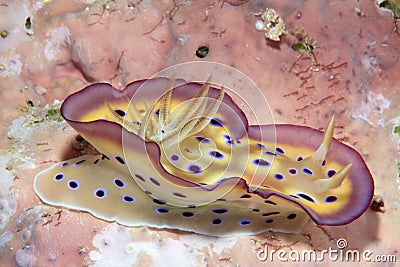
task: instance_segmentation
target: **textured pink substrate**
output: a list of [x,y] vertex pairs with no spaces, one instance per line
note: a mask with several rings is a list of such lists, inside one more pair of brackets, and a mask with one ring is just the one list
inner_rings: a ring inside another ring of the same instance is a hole
[[[11,232],[14,237],[0,249],[1,266],[80,266],[89,262],[88,252],[94,249],[92,239],[107,223],[84,213],[61,211],[41,205],[32,187],[35,174],[53,163],[80,154],[70,146],[76,134],[64,123],[45,120],[35,124],[24,124],[16,130],[11,121],[26,115],[27,100],[32,101],[37,110],[76,91],[93,82],[106,81],[120,89],[133,80],[147,78],[165,67],[188,61],[216,61],[236,68],[254,80],[268,100],[276,121],[322,128],[334,113],[336,121],[335,136],[354,146],[364,157],[375,179],[376,191],[385,199],[386,213],[367,212],[352,224],[339,227],[320,227],[310,224],[298,235],[266,233],[251,237],[236,238],[233,245],[219,253],[211,253],[205,248],[199,250],[188,245],[187,253],[202,253],[189,264],[216,266],[252,266],[267,264],[258,260],[255,251],[260,244],[267,243],[271,248],[310,249],[321,250],[336,247],[336,239],[343,238],[347,239],[349,249],[370,250],[375,254],[396,254],[399,260],[398,229],[397,224],[400,219],[398,179],[395,161],[397,157],[397,141],[392,130],[399,115],[400,95],[399,61],[400,39],[390,11],[379,9],[373,1],[289,1],[268,1],[268,5],[263,1],[139,1],[106,1],[90,5],[83,1],[4,1],[0,2],[0,26],[8,30],[8,36],[0,40],[0,119],[2,126],[0,147],[10,160],[3,172],[11,171],[14,178],[12,188],[17,204],[16,210],[0,233]],[[284,38],[279,44],[273,44],[266,40],[263,33],[255,30],[255,13],[268,7],[274,8],[291,28],[299,27],[318,44],[314,51],[320,69],[310,69],[311,61],[290,49],[291,37]],[[149,238],[149,242],[159,238],[163,240],[178,240],[191,234],[174,231],[156,231],[137,228],[129,230],[134,240],[140,240],[140,233]],[[211,48],[208,56],[203,59],[196,58],[195,50],[204,44]],[[27,16],[32,18],[33,34],[27,35],[24,25]],[[152,262],[157,267],[151,256],[141,255],[140,263]],[[19,156],[31,163],[30,168],[22,167]],[[324,265],[335,266],[334,262],[327,260]],[[201,237],[211,243],[218,241]],[[74,148],[81,144],[75,140]],[[200,237],[192,235],[194,241]]]

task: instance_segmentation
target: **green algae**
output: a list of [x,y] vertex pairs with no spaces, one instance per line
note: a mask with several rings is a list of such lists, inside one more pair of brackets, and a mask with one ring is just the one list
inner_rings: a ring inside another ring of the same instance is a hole
[[400,0],[378,0],[378,3],[379,7],[385,8],[391,10],[395,19],[399,19],[400,17]]

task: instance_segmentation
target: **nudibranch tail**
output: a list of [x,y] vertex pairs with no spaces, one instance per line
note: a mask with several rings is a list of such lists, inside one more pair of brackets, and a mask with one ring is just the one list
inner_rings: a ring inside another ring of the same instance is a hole
[[[321,164],[309,156],[314,154],[316,149],[320,147],[326,137],[331,135],[329,128],[325,134],[317,130],[305,126],[287,125],[275,125],[277,140],[276,147],[280,149],[276,154],[274,162],[264,185],[269,186],[271,190],[293,201],[304,209],[318,225],[339,225],[346,224],[358,218],[368,207],[373,196],[374,184],[371,174],[363,159],[357,151],[333,138],[329,150]],[[249,136],[260,136],[259,131],[267,133],[272,126],[250,126]],[[259,188],[258,193],[264,195],[268,195]],[[286,156],[281,158],[280,154]]]

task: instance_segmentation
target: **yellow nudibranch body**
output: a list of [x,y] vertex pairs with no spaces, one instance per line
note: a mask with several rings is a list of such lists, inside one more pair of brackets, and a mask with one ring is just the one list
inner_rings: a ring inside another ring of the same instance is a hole
[[373,193],[373,179],[364,161],[358,152],[333,138],[333,118],[329,123],[324,133],[309,127],[285,124],[271,125],[248,125],[245,114],[222,89],[211,88],[208,81],[202,84],[163,78],[135,81],[120,91],[105,83],[91,85],[70,96],[64,101],[61,111],[66,121],[102,154],[94,156],[84,156],[59,163],[37,174],[34,184],[35,190],[43,202],[51,205],[89,212],[99,218],[129,226],[145,226],[177,229],[215,236],[225,236],[254,234],[269,230],[288,232],[298,232],[311,219],[318,225],[344,225],[358,218],[369,206]]

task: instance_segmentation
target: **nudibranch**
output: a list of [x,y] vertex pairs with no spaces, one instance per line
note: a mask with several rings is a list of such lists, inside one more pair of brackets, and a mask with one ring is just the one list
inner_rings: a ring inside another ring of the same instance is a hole
[[372,199],[374,187],[372,176],[360,154],[355,150],[333,138],[333,118],[328,124],[325,133],[309,127],[286,124],[268,125],[249,125],[245,114],[225,91],[211,86],[210,82],[198,83],[160,77],[146,80],[135,81],[120,91],[105,83],[93,84],[67,97],[61,108],[62,117],[99,151],[100,155],[88,155],[58,163],[46,170],[41,171],[35,178],[34,189],[43,202],[51,205],[89,212],[96,217],[128,226],[144,226],[177,229],[215,236],[246,235],[271,230],[285,232],[298,232],[310,219],[319,225],[344,225],[358,218],[368,207]]

